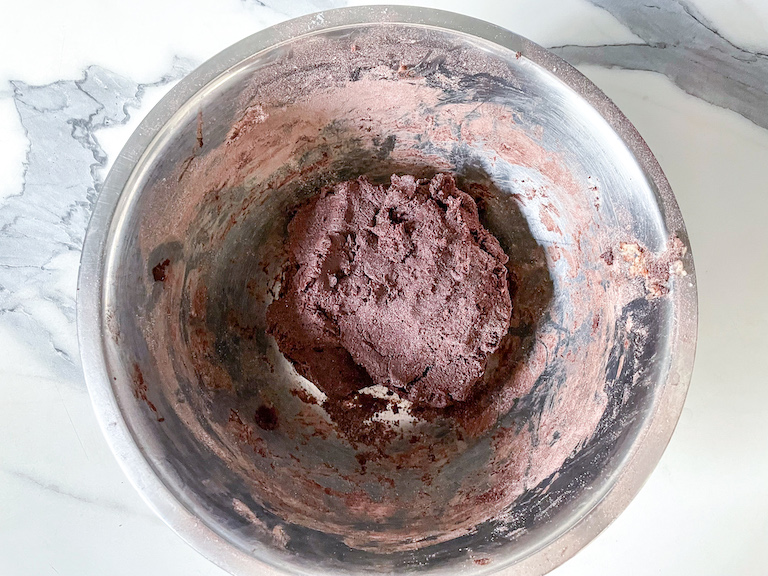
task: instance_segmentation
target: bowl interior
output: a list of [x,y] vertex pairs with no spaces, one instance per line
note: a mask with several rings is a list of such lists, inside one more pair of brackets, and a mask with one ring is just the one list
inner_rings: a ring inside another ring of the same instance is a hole
[[[245,59],[203,87],[163,126],[133,171],[113,218],[104,276],[104,346],[114,394],[134,438],[157,475],[181,503],[232,545],[270,565],[297,572],[489,570],[519,561],[570,528],[607,493],[648,424],[669,368],[675,282],[668,270],[683,253],[667,228],[653,187],[633,155],[600,114],[568,86],[523,54],[452,31],[402,23],[343,27],[298,37]],[[514,309],[512,325],[473,400],[459,408],[415,415],[385,399],[372,408],[351,402],[342,413],[329,411],[316,387],[298,375],[265,332],[265,310],[279,290],[287,224],[296,205],[325,185],[362,175],[383,183],[394,173],[427,177],[442,171],[454,173],[461,188],[477,199],[485,226],[497,236],[508,255]]]

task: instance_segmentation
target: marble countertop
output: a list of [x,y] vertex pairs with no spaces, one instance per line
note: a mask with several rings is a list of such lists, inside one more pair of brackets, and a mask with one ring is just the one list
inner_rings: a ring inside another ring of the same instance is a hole
[[[180,77],[223,48],[264,27],[304,13],[347,4],[340,0],[137,0],[132,3],[40,0],[5,4],[0,27],[0,221],[0,575],[173,575],[225,576],[223,572],[190,548],[151,512],[121,472],[98,428],[81,373],[75,325],[76,282],[80,252],[91,208],[110,163],[139,121]],[[762,362],[768,355],[768,301],[762,295],[768,282],[765,217],[768,212],[768,0],[618,0],[414,1],[408,3],[444,8],[492,21],[553,49],[577,66],[616,102],[645,138],[667,174],[682,209],[693,247],[699,284],[700,320],[698,355],[687,403],[670,446],[643,490],[618,519],[578,555],[553,572],[556,576],[603,575],[763,575],[768,567],[768,377]]]

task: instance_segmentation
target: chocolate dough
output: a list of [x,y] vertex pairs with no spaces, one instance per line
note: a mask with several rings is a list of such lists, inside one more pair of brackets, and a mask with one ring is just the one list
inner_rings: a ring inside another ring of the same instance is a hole
[[508,260],[497,239],[479,223],[476,201],[456,187],[452,176],[440,173],[430,181],[407,176],[392,176],[390,187],[374,185],[363,177],[322,191],[301,206],[289,224],[287,244],[289,264],[278,299],[267,310],[268,332],[274,336],[282,353],[293,362],[297,370],[331,398],[341,398],[372,384],[385,385],[414,402],[439,408],[466,400],[485,369],[487,356],[495,350],[509,327],[511,307],[505,264]]

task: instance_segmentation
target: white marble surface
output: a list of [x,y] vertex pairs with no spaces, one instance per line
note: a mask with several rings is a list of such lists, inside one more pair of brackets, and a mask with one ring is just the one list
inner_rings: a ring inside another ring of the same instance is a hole
[[[96,424],[79,366],[74,314],[79,253],[92,202],[107,167],[139,120],[182,74],[240,38],[285,18],[342,3],[319,0],[288,2],[248,0],[137,0],[132,3],[40,0],[4,4],[0,23],[0,258],[0,575],[219,575],[225,574],[186,545],[149,510],[121,473]],[[768,354],[768,305],[766,299],[768,250],[764,226],[768,203],[768,0],[695,1],[519,0],[512,2],[448,0],[413,3],[445,8],[490,20],[557,50],[580,67],[624,110],[651,146],[671,181],[688,226],[697,266],[701,317],[698,356],[688,400],[671,444],[646,486],[621,517],[577,556],[555,571],[556,576],[603,575],[765,575],[768,571],[768,382],[764,362]]]

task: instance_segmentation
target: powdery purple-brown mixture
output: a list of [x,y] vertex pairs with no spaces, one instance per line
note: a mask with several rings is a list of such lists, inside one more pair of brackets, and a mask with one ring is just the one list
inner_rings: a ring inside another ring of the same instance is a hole
[[295,363],[298,370],[330,397],[340,398],[373,384],[388,386],[415,403],[440,408],[467,399],[484,372],[488,355],[495,351],[509,327],[511,306],[505,265],[508,259],[495,237],[480,224],[476,202],[457,188],[451,175],[439,174],[430,181],[393,175],[390,187],[374,185],[364,178],[344,182],[322,192],[300,208],[288,226],[289,269],[279,297],[267,310],[268,332],[275,337],[282,352]]
[[[493,453],[486,466],[457,486],[447,503],[442,477],[452,461],[477,438],[482,438],[518,399],[529,392],[544,369],[556,336],[546,333],[528,343],[515,333],[502,343],[505,353],[494,360],[494,369],[483,378],[502,385],[496,392],[458,405],[466,408],[455,413],[456,432],[436,442],[431,434],[411,435],[407,451],[382,456],[381,443],[398,437],[400,433],[373,419],[354,394],[343,402],[327,402],[321,406],[307,404],[279,430],[296,436],[300,446],[306,430],[333,443],[351,441],[358,453],[359,470],[315,468],[303,463],[301,449],[294,454],[270,445],[264,431],[243,409],[224,422],[205,416],[217,432],[214,437],[197,424],[196,405],[205,406],[206,389],[223,392],[234,387],[230,377],[216,358],[214,334],[205,329],[207,294],[204,271],[194,269],[165,285],[157,322],[147,324],[155,332],[148,340],[172,395],[178,369],[171,349],[158,343],[182,341],[180,324],[163,320],[173,318],[183,292],[190,295],[188,360],[181,367],[202,384],[200,398],[176,405],[195,435],[252,487],[253,497],[274,509],[284,520],[339,535],[352,547],[377,550],[414,549],[460,536],[506,509],[517,497],[549,476],[594,429],[606,403],[599,393],[604,359],[595,355],[587,365],[573,361],[571,378],[586,384],[560,393],[561,407],[544,413],[539,426],[546,431],[535,443],[527,429],[501,428],[492,445]],[[476,106],[460,103],[443,108],[444,118],[438,121],[429,109],[440,96],[420,79],[400,78],[397,92],[382,91],[377,79],[364,77],[353,84],[320,92],[295,109],[265,106],[255,122],[246,115],[222,146],[192,161],[178,176],[167,179],[182,185],[162,190],[151,213],[164,215],[149,223],[142,237],[147,252],[167,238],[192,238],[201,230],[210,230],[210,243],[217,246],[248,212],[257,209],[271,189],[277,189],[290,179],[279,171],[287,162],[326,144],[320,129],[339,117],[358,118],[360,136],[366,145],[372,144],[367,127],[397,133],[398,144],[389,157],[403,164],[429,164],[439,170],[452,169],[443,157],[413,150],[415,133],[449,149],[458,139],[471,144],[480,135],[505,161],[538,168],[553,185],[570,192],[568,209],[576,215],[583,211],[579,187],[559,162],[515,126],[508,111],[492,104],[484,105],[481,116],[469,116]],[[516,330],[536,322],[532,302],[546,292],[531,270],[546,263],[543,251],[510,265],[518,281],[513,298],[513,322]],[[400,497],[402,469],[422,479],[424,488],[414,496]],[[258,193],[245,197],[226,195],[225,191],[257,177],[267,180]],[[387,531],[359,530],[359,523],[402,516],[401,528],[388,527]],[[218,226],[198,209],[204,205],[217,207],[213,214],[230,214],[227,226]],[[399,118],[392,113],[407,103],[422,102],[425,107]],[[545,188],[521,194],[520,203],[548,197]],[[323,488],[324,477],[341,478],[346,489]],[[612,317],[602,319],[599,340],[607,339]],[[371,449],[379,459],[372,465],[359,462]],[[310,170],[322,170],[328,161],[321,153]],[[367,487],[374,484],[385,496],[371,496]],[[466,119],[451,127],[449,117]],[[560,433],[559,440],[551,445],[554,433]],[[551,258],[571,258],[569,252]],[[522,303],[515,313],[514,302]]]

